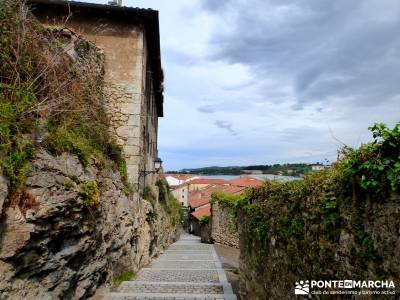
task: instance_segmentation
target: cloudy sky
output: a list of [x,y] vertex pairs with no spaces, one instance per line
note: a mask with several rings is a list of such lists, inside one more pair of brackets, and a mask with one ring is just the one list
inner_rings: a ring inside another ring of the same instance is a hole
[[[335,160],[338,148],[343,144],[354,147],[371,139],[367,128],[375,122],[384,122],[391,125],[400,120],[400,0],[365,0],[361,1],[331,0],[288,1],[284,0],[140,0],[124,0],[124,5],[159,9],[163,66],[166,73],[165,116],[160,123],[159,150],[166,170],[215,165],[219,166],[297,162],[316,162],[324,159]],[[106,3],[106,1],[94,0],[86,2]]]

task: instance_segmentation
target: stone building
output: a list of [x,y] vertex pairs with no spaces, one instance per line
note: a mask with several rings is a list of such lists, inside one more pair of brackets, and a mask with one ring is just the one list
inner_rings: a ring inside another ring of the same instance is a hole
[[177,186],[171,186],[171,191],[172,195],[176,198],[183,207],[187,207],[188,206],[189,196],[188,184],[185,183]]
[[104,51],[105,59],[105,94],[107,109],[111,118],[111,129],[116,138],[118,143],[122,146],[127,165],[128,180],[137,192],[141,192],[146,185],[154,182],[156,178],[154,171],[154,162],[158,156],[157,142],[158,118],[163,116],[163,72],[161,66],[158,11],[149,9],[131,8],[119,6],[52,0],[31,0],[27,2],[32,6],[33,14],[44,24],[50,27],[65,28],[82,35]]

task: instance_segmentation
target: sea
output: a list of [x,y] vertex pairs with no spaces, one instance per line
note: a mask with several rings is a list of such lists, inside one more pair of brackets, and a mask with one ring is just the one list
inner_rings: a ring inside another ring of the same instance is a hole
[[259,179],[264,180],[274,180],[284,182],[303,179],[299,177],[287,176],[286,176],[270,174],[256,175],[247,174],[245,175],[198,175],[202,178],[209,178],[222,179],[229,180],[239,178],[243,176],[248,176]]

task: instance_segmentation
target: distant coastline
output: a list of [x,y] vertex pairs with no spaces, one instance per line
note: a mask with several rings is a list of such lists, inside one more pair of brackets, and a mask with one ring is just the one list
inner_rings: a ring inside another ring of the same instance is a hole
[[277,179],[293,178],[299,178],[312,173],[315,171],[322,170],[329,167],[327,160],[324,164],[317,162],[313,164],[303,163],[282,164],[264,165],[236,166],[219,167],[221,166],[214,166],[199,168],[189,168],[178,171],[168,172],[169,173],[177,173],[204,176],[221,178],[221,176],[233,176],[228,178],[233,178],[246,175],[258,178]]
[[244,176],[248,176],[263,180],[269,180],[286,181],[299,180],[303,178],[299,177],[290,176],[278,175],[270,174],[254,175],[250,174],[232,175],[225,175],[221,174],[217,175],[198,175],[199,177],[204,178],[212,178],[229,180],[237,178]]

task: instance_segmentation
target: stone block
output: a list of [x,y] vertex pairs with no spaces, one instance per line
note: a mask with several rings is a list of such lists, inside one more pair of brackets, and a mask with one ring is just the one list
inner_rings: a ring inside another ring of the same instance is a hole
[[139,175],[139,166],[137,165],[127,165],[127,168],[128,182],[133,183],[137,183]]
[[129,156],[125,158],[127,166],[136,165],[134,166],[139,165],[141,158],[141,157],[137,155],[133,156],[134,155],[130,156]]
[[132,115],[140,115],[141,111],[141,109],[140,104],[136,103],[121,103],[120,110],[123,114]]
[[140,154],[140,150],[139,146],[129,146],[127,145],[123,147],[124,152],[126,157],[135,156],[141,155]]
[[139,127],[140,125],[140,116],[138,115],[129,115],[129,117],[127,121],[127,125],[130,126],[135,126]]
[[116,131],[118,136],[123,137],[129,138],[130,137],[139,137],[140,131],[139,127],[135,126],[122,126],[116,129]]
[[129,137],[127,140],[127,141],[126,145],[129,146],[139,146],[140,144],[140,138],[138,137]]

